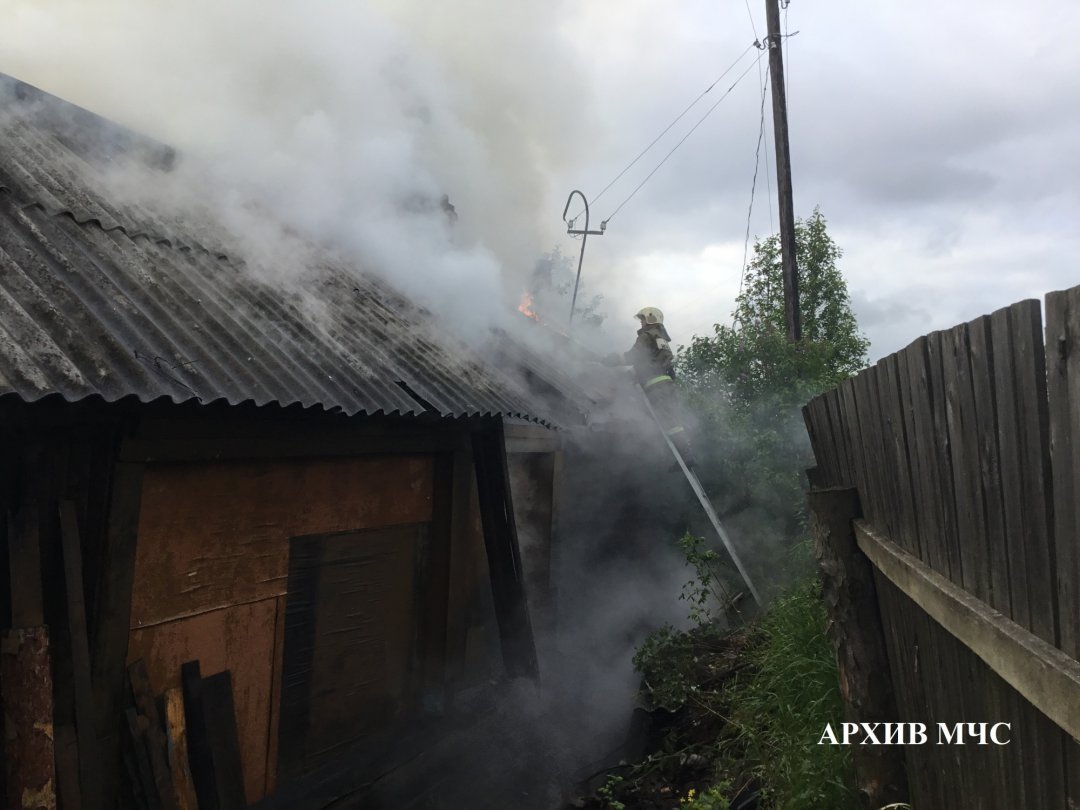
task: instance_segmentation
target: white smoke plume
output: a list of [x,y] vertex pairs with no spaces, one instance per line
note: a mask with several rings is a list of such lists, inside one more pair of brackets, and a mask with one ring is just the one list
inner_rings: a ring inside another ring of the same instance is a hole
[[[572,46],[560,33],[561,2],[520,2],[509,6],[478,0],[436,5],[417,1],[360,3],[240,0],[183,2],[6,0],[0,36],[1,71],[179,148],[182,168],[199,165],[197,190],[207,204],[233,210],[254,199],[282,222],[317,241],[345,248],[363,267],[381,274],[410,294],[456,318],[477,320],[521,293],[522,278],[557,235],[560,190],[552,192],[549,178],[578,142],[587,124],[578,113],[587,108]],[[440,200],[447,194],[458,219],[452,227]]]

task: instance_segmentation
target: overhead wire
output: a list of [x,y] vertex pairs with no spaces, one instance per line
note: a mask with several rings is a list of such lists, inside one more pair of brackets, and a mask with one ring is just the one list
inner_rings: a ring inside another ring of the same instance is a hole
[[[757,46],[756,41],[748,46],[725,70],[680,113],[620,172],[594,197],[590,205],[593,205],[647,153],[688,113],[729,73],[738,65],[750,50]],[[583,207],[570,221],[576,220],[584,211]]]
[[725,92],[705,113],[694,125],[675,145],[653,169],[617,207],[603,222],[608,224],[641,189],[709,116],[730,94],[741,81],[761,61],[762,51],[751,66],[745,70]]
[[[767,72],[762,87],[760,109],[760,120],[758,137],[755,152],[755,162],[748,209],[742,266],[740,276],[738,296],[742,294],[747,271],[748,248],[750,236],[752,214],[756,191],[756,184],[760,162],[761,148],[765,132],[765,102],[768,85],[769,75]],[[737,312],[733,314],[732,329],[733,331],[738,319]]]

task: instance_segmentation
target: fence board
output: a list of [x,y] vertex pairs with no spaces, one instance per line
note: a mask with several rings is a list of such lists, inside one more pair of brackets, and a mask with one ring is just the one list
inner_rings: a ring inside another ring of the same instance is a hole
[[974,395],[971,383],[968,330],[965,323],[945,333],[942,351],[949,438],[952,457],[953,490],[956,498],[956,516],[963,587],[980,599],[987,600],[989,595],[989,572],[985,554],[979,552],[985,533],[985,525],[982,495],[979,485],[980,477]]
[[940,503],[941,487],[938,472],[930,397],[930,377],[927,338],[920,338],[903,352],[902,357],[907,366],[907,396],[910,402],[912,430],[915,440],[912,457],[916,461],[918,485],[917,509],[921,518],[920,535],[923,539],[924,560],[937,571],[948,572],[948,561],[943,544],[939,517],[942,510]]
[[[1080,483],[1080,287],[1051,293],[1046,297],[1046,351],[1049,427],[1055,537],[1056,586],[1059,622],[1059,647],[1074,658],[1080,657],[1080,568],[1080,499],[1076,496]],[[1080,807],[1080,745],[1066,738],[1065,772],[1068,798]]]
[[1011,616],[1005,522],[1003,507],[1000,455],[997,436],[997,420],[994,390],[994,359],[989,316],[984,316],[968,323],[968,332],[979,458],[980,486],[984,511],[985,547],[989,571],[989,604],[998,611]]
[[872,495],[872,509],[867,511],[880,526],[887,526],[889,531],[893,531],[889,489],[881,473],[881,445],[878,415],[877,388],[868,382],[874,375],[874,368],[867,368],[863,373],[853,378],[851,389],[859,419],[859,427],[864,448],[865,464],[863,472]]
[[[942,352],[948,425],[953,464],[953,478],[963,587],[982,601],[988,601],[990,592],[990,571],[985,546],[986,526],[979,455],[979,439],[974,390],[972,382],[969,326],[963,323],[946,333],[942,348]],[[1004,718],[1010,710],[1009,701],[997,684],[977,677],[978,670],[968,656],[962,665],[961,680],[970,685],[968,711],[972,717]],[[994,746],[995,773],[1001,775],[1003,795],[1017,807],[1022,800],[1020,786],[1009,765],[1006,749]]]
[[1040,306],[1036,299],[1013,304],[1011,318],[1019,429],[1017,435],[1020,459],[1023,470],[1023,552],[1026,563],[1031,629],[1048,643],[1057,644],[1056,595],[1053,556],[1054,547],[1051,512],[1049,437],[1045,363]]
[[852,460],[854,455],[851,444],[841,412],[841,405],[840,388],[830,390],[824,395],[830,421],[834,428],[840,450],[839,466],[837,471],[840,478],[838,484],[846,486],[855,486],[855,477]]
[[894,479],[895,507],[898,511],[898,526],[897,541],[909,552],[919,555],[920,544],[912,490],[911,467],[908,455],[908,448],[900,397],[896,355],[891,355],[878,362],[877,379],[880,401],[883,407],[885,438],[887,449],[886,459]]
[[861,428],[858,418],[854,395],[854,384],[850,378],[842,382],[838,390],[840,413],[846,428],[844,434],[848,436],[851,444],[850,469],[853,484],[859,488],[864,514],[874,514],[876,505],[874,491],[869,485],[866,473],[867,463],[866,454],[866,446],[863,440]]
[[1016,408],[1015,373],[1011,339],[1011,313],[1007,307],[991,314],[991,331],[995,375],[994,388],[997,417],[998,438],[1008,578],[1010,597],[1010,617],[1026,628],[1032,625],[1027,591],[1026,564],[1023,553],[1021,458],[1016,435],[1020,428]]
[[953,484],[952,457],[947,424],[945,385],[943,369],[943,333],[939,331],[930,334],[927,338],[930,406],[934,441],[933,447],[936,466],[937,496],[939,529],[944,555],[948,565],[948,575],[954,583],[961,584],[963,579],[956,523],[955,492]]

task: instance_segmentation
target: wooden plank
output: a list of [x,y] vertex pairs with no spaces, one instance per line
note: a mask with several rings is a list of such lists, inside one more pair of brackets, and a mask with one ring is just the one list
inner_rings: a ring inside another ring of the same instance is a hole
[[[93,668],[95,703],[98,707],[98,735],[105,736],[116,731],[123,720],[122,704],[135,554],[135,550],[142,490],[143,467],[135,464],[117,464],[113,476],[102,583],[99,588],[100,601],[95,612],[96,624],[94,631]],[[102,768],[109,768],[108,763],[102,762]]]
[[434,498],[431,529],[428,535],[428,549],[417,596],[417,607],[420,618],[419,637],[420,677],[423,693],[420,704],[429,713],[442,713],[446,700],[445,682],[448,638],[447,620],[450,584],[450,561],[453,527],[452,523],[454,459],[452,454],[444,454],[436,460],[434,472]]
[[470,597],[469,589],[475,573],[478,541],[482,532],[476,532],[474,527],[473,496],[476,480],[471,449],[463,449],[454,453],[454,468],[453,473],[450,594],[448,600],[448,680],[455,686],[463,674],[466,657],[467,625]]
[[[889,652],[890,670],[896,689],[899,722],[926,722],[928,718],[925,688],[921,674],[920,657],[926,653],[917,633],[917,622],[912,614],[910,601],[875,566],[874,571],[875,588],[879,596],[879,610],[890,647]],[[922,746],[908,746],[905,753],[912,802],[921,807],[941,806],[934,798],[939,794],[938,771],[932,765],[931,753]]]
[[278,781],[279,737],[281,710],[283,666],[286,607],[287,597],[283,596],[276,599],[275,624],[271,689],[270,694],[270,714],[268,726],[265,785],[263,795],[270,795],[275,791]]
[[952,481],[956,504],[957,538],[962,576],[961,584],[975,596],[985,601],[989,598],[989,575],[984,545],[986,531],[982,498],[978,452],[978,437],[971,374],[970,350],[967,325],[963,324],[944,334],[942,347],[948,433],[952,459]]
[[0,643],[0,695],[4,709],[7,801],[9,806],[26,810],[52,810],[55,806],[55,757],[53,727],[53,684],[49,657],[49,635],[46,627],[11,629]]
[[189,763],[186,722],[182,688],[174,687],[165,691],[164,699],[165,726],[168,742],[168,759],[172,782],[176,793],[178,810],[199,810]]
[[855,528],[859,546],[881,572],[939,624],[966,646],[1034,706],[1076,739],[1080,740],[1080,663],[969,594],[881,535],[864,522],[858,521]]
[[129,665],[128,671],[132,694],[137,711],[146,720],[143,738],[148,753],[155,793],[164,810],[176,810],[178,803],[172,784],[171,771],[168,761],[167,739],[162,719],[157,709],[156,696],[152,687],[145,663],[140,658]]
[[61,725],[54,728],[56,763],[56,789],[59,805],[64,810],[82,810],[83,806],[79,782],[79,749],[74,725]]
[[141,420],[136,434],[121,449],[121,461],[147,463],[242,460],[277,460],[290,458],[334,457],[379,454],[420,454],[452,451],[460,443],[460,431],[442,424],[425,425],[412,420],[373,418],[356,419],[305,414],[301,418],[269,417],[255,410],[243,414],[241,409],[231,408],[214,416],[185,415],[172,417],[150,416]]
[[324,435],[312,436],[306,442],[293,435],[268,432],[262,436],[246,439],[208,438],[161,438],[150,442],[128,443],[122,456],[122,461],[151,464],[187,462],[210,462],[297,459],[317,457],[353,457],[392,454],[421,454],[452,451],[455,445],[452,435],[436,436],[377,436],[351,437],[339,435]]
[[1056,611],[1056,584],[1052,516],[1048,402],[1040,304],[1036,299],[1016,303],[1011,307],[1012,345],[1015,359],[1018,432],[1018,453],[1023,471],[1022,481],[1023,491],[1023,552],[1025,556],[1032,631],[1051,644],[1057,644]]
[[1066,539],[1080,537],[1080,440],[1080,286],[1069,290],[1050,293],[1046,298],[1046,347],[1048,410],[1052,475],[1056,576],[1056,585],[1060,622],[1059,647],[1075,658],[1080,658],[1080,595],[1080,544]]
[[92,810],[100,806],[101,791],[98,758],[97,726],[94,712],[92,675],[83,584],[82,546],[75,505],[72,501],[62,500],[59,504],[63,566],[65,575],[69,632],[72,648],[76,730],[78,740],[80,780],[83,807]]
[[[7,532],[10,579],[11,619],[13,627],[36,627],[44,624],[44,616],[41,571],[39,514],[36,493],[28,486],[18,510],[7,514]],[[23,473],[27,476],[34,475],[32,467],[25,467]]]
[[983,519],[986,534],[983,546],[989,578],[989,595],[987,601],[990,606],[1006,615],[1011,615],[1007,555],[1003,506],[1000,453],[998,447],[994,378],[994,360],[989,317],[985,316],[968,323],[969,357],[971,364],[971,376],[978,447],[979,481],[983,507]]
[[863,477],[866,493],[860,490],[861,499],[870,501],[866,508],[867,516],[877,524],[893,529],[891,498],[882,473],[882,449],[880,440],[879,417],[876,400],[876,386],[867,385],[873,368],[861,372],[851,379],[851,399],[854,406],[854,415],[857,420],[863,460]]
[[[1056,587],[1059,623],[1059,647],[1074,658],[1080,658],[1080,569],[1080,544],[1066,539],[1080,537],[1080,445],[1080,286],[1066,291],[1053,292],[1046,296],[1046,361],[1054,523]],[[1080,747],[1074,742],[1066,741],[1066,764],[1067,800],[1080,807]]]
[[[1014,308],[997,310],[990,316],[994,363],[994,385],[1002,484],[1002,495],[1011,618],[1024,628],[1032,629],[1033,621],[1024,521],[1028,511],[1024,445],[1026,438],[1021,434],[1028,428],[1022,419],[1018,386],[1025,377],[1023,366],[1017,368],[1018,359],[1024,363],[1015,346]],[[1039,737],[1035,718],[1030,712],[1020,711],[1023,750],[1032,765],[1024,771],[1025,793],[1036,806],[1045,806],[1045,793],[1048,787],[1040,772],[1041,766],[1049,758],[1044,749],[1045,742]]]
[[245,789],[254,800],[262,795],[265,784],[272,710],[275,666],[278,600],[274,598],[231,607],[131,631],[129,646],[129,662],[141,658],[145,661],[149,676],[158,692],[182,686],[182,667],[185,662],[200,660],[201,671],[210,674],[227,669],[232,673],[244,772],[248,782]]
[[214,765],[219,810],[244,810],[247,806],[237,730],[235,709],[232,690],[231,674],[227,670],[203,679],[200,690],[204,721]]
[[134,707],[130,707],[125,710],[124,714],[131,744],[131,748],[135,763],[135,774],[138,781],[138,789],[146,805],[149,810],[163,810],[155,781],[146,740],[146,733],[150,723],[147,718],[139,715]]
[[208,735],[202,697],[202,681],[199,661],[190,661],[183,664],[181,670],[183,700],[188,743],[189,766],[198,802],[199,810],[221,810],[217,790],[217,776],[215,771],[214,760]]
[[92,645],[92,662],[94,697],[98,735],[102,741],[99,748],[102,783],[102,807],[113,807],[117,801],[118,777],[121,771],[121,743],[126,725],[123,707],[126,659],[137,531],[141,498],[143,467],[135,464],[116,464],[112,471],[103,559],[96,588],[97,603],[93,612]]
[[1011,335],[1011,311],[1005,307],[991,314],[991,330],[994,358],[995,401],[998,418],[998,442],[1002,483],[1002,498],[1010,595],[1010,617],[1023,627],[1030,628],[1031,620],[1023,542],[1023,485],[1021,479],[1023,471],[1017,436],[1020,429],[1017,413],[1016,377]]
[[869,515],[875,515],[877,504],[876,494],[871,487],[868,474],[867,448],[862,436],[855,397],[853,380],[849,378],[841,383],[837,390],[841,421],[841,431],[848,442],[848,455],[852,476],[852,485],[858,489],[864,511]]
[[[1012,305],[1011,310],[1012,343],[1016,381],[1019,456],[1023,467],[1023,551],[1025,559],[1032,632],[1052,645],[1058,643],[1057,598],[1054,552],[1048,401],[1040,301],[1028,300]],[[1039,764],[1036,770],[1044,806],[1065,806],[1064,752],[1060,738],[1046,718],[1035,715],[1035,737],[1039,742]]]
[[881,395],[887,409],[886,416],[893,448],[890,460],[893,464],[897,480],[897,489],[900,500],[901,522],[904,536],[898,540],[904,548],[919,557],[921,545],[919,534],[918,518],[915,511],[915,499],[908,439],[903,411],[897,356],[893,353],[880,362],[879,382],[883,387]]
[[926,338],[919,338],[900,354],[900,362],[902,375],[901,392],[905,407],[905,418],[909,444],[909,457],[914,463],[913,477],[917,482],[916,512],[919,517],[922,559],[935,570],[948,574],[948,561],[942,546],[941,533],[938,517],[941,513],[939,502],[940,492],[936,463],[930,399],[930,385]]
[[[852,522],[861,515],[857,491],[849,488],[810,492],[808,498],[811,528],[823,587],[823,597],[828,613],[828,636],[836,657],[845,709],[845,722],[864,723],[896,723],[898,719],[892,683],[884,675],[888,668],[885,637],[879,614],[872,566],[857,547]],[[889,746],[859,746],[853,753],[859,791],[873,807],[909,800],[908,789],[901,749]]]
[[[943,359],[946,388],[948,426],[953,464],[953,482],[956,498],[958,539],[964,588],[984,602],[990,599],[990,573],[986,548],[986,508],[983,499],[979,450],[979,434],[971,365],[971,350],[968,324],[963,324],[946,333],[943,348]],[[961,682],[974,685],[965,695],[969,698],[968,717],[1003,717],[1009,709],[995,685],[976,679],[969,665],[965,665],[960,675]],[[1001,795],[1020,801],[1019,787],[1009,766],[1006,750],[994,746],[994,774],[1001,782]],[[977,774],[978,768],[968,767],[965,772]]]
[[855,471],[849,434],[842,418],[841,409],[842,402],[839,388],[826,392],[826,404],[828,408],[830,424],[832,425],[834,439],[839,450],[838,458],[839,462],[839,481],[837,485],[856,486]]
[[494,419],[473,434],[473,451],[482,524],[505,666],[511,676],[538,677],[538,666],[536,652],[527,606],[504,445],[500,419]]
[[819,395],[810,401],[802,410],[804,420],[822,481],[822,486],[833,486],[838,479],[837,444],[832,434],[832,428],[829,421],[828,408],[824,395]]
[[962,584],[963,576],[956,516],[956,498],[952,465],[952,450],[948,428],[946,384],[955,384],[954,380],[946,380],[943,367],[943,352],[944,334],[938,330],[927,336],[927,355],[930,380],[930,397],[933,443],[933,457],[936,462],[936,479],[939,487],[937,493],[939,531],[950,578],[954,583]]

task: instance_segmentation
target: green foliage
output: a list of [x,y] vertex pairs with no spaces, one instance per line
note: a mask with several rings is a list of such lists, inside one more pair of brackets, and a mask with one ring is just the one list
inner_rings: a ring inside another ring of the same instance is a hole
[[607,782],[597,790],[597,796],[604,810],[625,810],[626,805],[616,798],[617,791],[620,785],[623,781],[623,777],[616,775],[608,776]]
[[820,594],[820,586],[816,580],[802,584],[790,597],[776,601],[759,625],[760,643],[753,645],[751,674],[730,687],[731,722],[738,727],[748,758],[754,763],[767,796],[767,806],[781,810],[807,810],[855,808],[857,801],[849,749],[842,746],[816,745],[826,724],[844,716],[836,666],[825,632],[826,616]]
[[753,409],[766,400],[780,406],[804,401],[815,394],[832,387],[864,366],[869,343],[859,332],[851,307],[846,282],[836,264],[843,253],[827,233],[825,219],[817,208],[810,218],[796,222],[802,338],[797,344],[787,341],[779,235],[755,243],[754,256],[745,271],[742,290],[736,301],[733,326],[715,324],[713,337],[695,337],[680,357],[680,376],[689,388],[711,391],[724,390],[726,400],[737,409]]
[[651,698],[655,704],[673,711],[684,705],[693,695],[697,688],[702,642],[718,638],[720,612],[729,604],[729,596],[724,589],[721,573],[726,564],[721,555],[707,546],[704,538],[687,533],[677,542],[695,576],[685,583],[679,598],[689,604],[688,617],[694,629],[688,634],[668,625],[650,633],[636,651],[633,661],[635,669],[644,676]]
[[719,619],[718,610],[727,607],[730,601],[730,596],[724,587],[721,572],[726,566],[726,561],[719,553],[708,546],[704,538],[695,536],[688,532],[677,542],[686,559],[688,565],[694,569],[694,578],[685,583],[679,598],[689,604],[689,618],[698,628]]
[[[559,246],[538,258],[530,276],[528,292],[534,297],[534,307],[544,318],[557,321],[567,316],[577,274],[578,258],[564,255]],[[575,307],[575,323],[589,327],[599,327],[608,316],[600,311],[603,301],[603,295],[586,296],[586,283],[583,278],[578,289],[578,295]]]
[[731,788],[730,782],[725,782],[701,792],[691,789],[685,798],[680,798],[680,807],[684,810],[731,810],[727,795]]
[[754,544],[760,551],[773,584],[788,581],[805,569],[805,560],[787,554],[803,533],[804,504],[802,473],[813,462],[799,408],[813,396],[832,387],[865,365],[868,342],[858,331],[845,282],[837,264],[842,252],[827,234],[825,219],[817,208],[809,219],[797,221],[796,229],[803,322],[803,341],[790,344],[786,336],[779,237],[775,235],[756,243],[736,305],[733,326],[717,324],[711,337],[696,336],[678,355],[678,375],[687,407],[697,416],[698,445],[709,450],[700,454],[699,476],[723,515],[753,507],[769,521],[756,521]]

